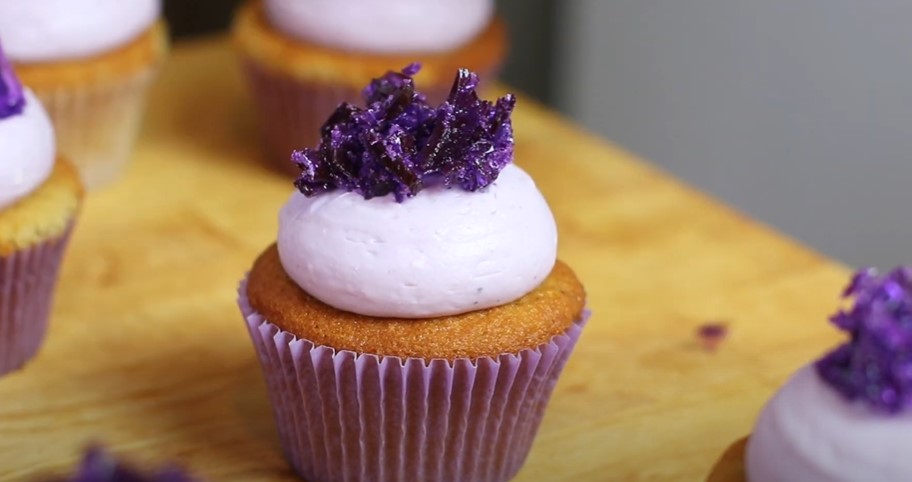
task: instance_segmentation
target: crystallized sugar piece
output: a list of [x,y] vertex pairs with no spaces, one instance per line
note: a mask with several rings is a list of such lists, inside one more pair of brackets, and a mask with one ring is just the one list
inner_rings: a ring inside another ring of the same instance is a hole
[[826,355],[816,363],[817,372],[826,382],[848,400],[862,402],[875,411],[887,413],[897,413],[912,407],[912,269],[900,267],[882,276],[878,276],[873,270],[862,270],[855,275],[842,296],[855,300],[850,308],[838,312],[830,318],[833,324],[850,335],[850,340]]
[[117,462],[109,454],[96,447],[88,450],[75,474],[63,479],[58,479],[53,482],[195,482],[197,481],[178,469],[165,469],[154,473],[144,474]]
[[503,168],[512,161],[514,140],[511,119],[516,99],[510,94],[494,103],[480,99],[477,94],[478,76],[465,69],[459,70],[447,100],[436,108],[428,104],[425,96],[416,91],[413,77],[420,69],[419,64],[411,64],[399,72],[390,72],[370,83],[363,91],[365,108],[343,102],[321,128],[321,141],[317,147],[294,151],[292,160],[302,172],[294,184],[303,194],[310,196],[337,189],[355,192],[367,199],[392,194],[399,203],[433,184],[473,191],[483,189],[495,181]]
[[14,71],[1,46],[0,47],[0,119],[4,119],[16,115],[21,114],[25,105],[25,99],[22,86]]

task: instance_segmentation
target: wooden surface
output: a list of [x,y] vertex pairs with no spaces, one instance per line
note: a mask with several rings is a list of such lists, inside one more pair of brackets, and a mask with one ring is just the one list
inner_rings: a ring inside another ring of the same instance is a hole
[[[260,372],[235,302],[235,286],[258,253],[275,238],[277,210],[292,190],[289,181],[261,166],[250,106],[227,43],[210,41],[179,47],[156,87],[135,161],[123,182],[88,199],[62,275],[50,336],[40,356],[22,372],[0,379],[0,481],[18,481],[72,466],[86,442],[101,441],[130,458],[147,462],[175,460],[213,481],[295,481],[281,457]],[[727,445],[746,433],[761,405],[792,370],[833,343],[838,335],[824,323],[847,276],[845,269],[702,195],[535,105],[522,101],[516,115],[517,162],[535,177],[559,220],[561,257],[574,267],[587,287],[594,316],[556,391],[533,450],[517,481],[701,481]],[[727,322],[731,334],[714,352],[701,348],[694,331],[707,320]]]

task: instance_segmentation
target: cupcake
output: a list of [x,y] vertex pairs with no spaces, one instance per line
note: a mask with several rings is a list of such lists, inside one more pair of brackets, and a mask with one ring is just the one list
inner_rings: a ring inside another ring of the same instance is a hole
[[452,77],[458,68],[466,67],[482,74],[483,78],[494,78],[505,55],[507,41],[504,23],[494,16],[494,0],[395,0],[383,2],[381,9],[376,2],[359,0],[316,1],[312,0],[249,0],[236,14],[233,35],[254,97],[268,160],[282,170],[297,174],[294,165],[288,162],[289,153],[303,145],[316,145],[321,125],[341,101],[357,102],[361,89],[376,73],[399,68],[418,58],[424,67],[417,79],[418,85],[432,103],[441,103],[448,93]]
[[167,36],[163,23],[159,21],[160,0],[7,0],[0,2],[0,37],[24,84],[33,90],[48,110],[56,129],[58,145],[76,165],[86,186],[96,188],[118,178],[131,154],[142,116],[147,90],[164,59],[167,47]]
[[714,482],[901,482],[912,480],[912,463],[906,443],[912,443],[912,296],[912,269],[898,268],[882,276],[866,269],[855,275],[843,296],[854,299],[852,306],[835,314],[830,321],[849,335],[849,340],[814,362],[799,369],[767,404],[759,416],[751,436],[732,447],[719,463],[709,481]]
[[493,103],[480,100],[475,92],[477,76],[461,69],[446,101],[435,109],[415,90],[411,67],[373,81],[364,93],[366,108],[344,103],[328,118],[318,147],[292,154],[300,172],[295,191],[280,212],[277,241],[259,256],[239,290],[239,303],[264,373],[285,457],[307,481],[506,481],[516,474],[526,458],[552,391],[587,319],[584,289],[570,268],[556,259],[557,231],[551,211],[531,178],[513,163],[513,138],[510,116],[515,100],[509,95]]
[[41,103],[31,91],[22,87],[0,48],[0,376],[19,368],[35,355],[43,341],[48,321],[54,289],[62,256],[81,201],[82,190],[76,171],[72,166],[55,155],[54,132],[50,120]]

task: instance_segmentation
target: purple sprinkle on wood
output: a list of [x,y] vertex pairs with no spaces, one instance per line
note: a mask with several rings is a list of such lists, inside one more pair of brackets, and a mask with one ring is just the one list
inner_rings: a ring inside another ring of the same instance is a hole
[[116,461],[109,453],[98,447],[92,447],[87,451],[76,472],[67,478],[55,479],[51,482],[197,482],[181,470],[174,468],[165,468],[154,472],[144,473]]
[[723,340],[727,337],[729,330],[727,323],[717,322],[708,322],[701,325],[697,328],[697,336],[701,342],[704,348],[710,351],[714,351]]

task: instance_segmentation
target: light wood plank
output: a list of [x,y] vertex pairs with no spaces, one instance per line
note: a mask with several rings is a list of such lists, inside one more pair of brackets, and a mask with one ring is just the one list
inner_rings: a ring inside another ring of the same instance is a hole
[[[289,181],[259,165],[254,122],[233,56],[225,41],[206,41],[178,47],[155,90],[135,160],[124,181],[88,200],[61,278],[50,337],[41,355],[23,371],[0,379],[0,481],[13,481],[72,466],[86,442],[101,441],[123,454],[148,462],[176,460],[213,481],[295,481],[281,457],[259,369],[235,303],[235,286],[256,255],[275,238],[277,209],[291,192]],[[558,387],[533,450],[517,481],[701,481],[724,448],[747,431],[762,403],[791,371],[832,344],[838,335],[824,323],[848,274],[842,267],[680,183],[642,161],[528,101],[522,101],[516,115],[517,161],[535,177],[560,222],[561,255],[583,278],[595,314]],[[695,338],[696,327],[713,319],[730,324],[731,334],[715,353],[702,349]]]

